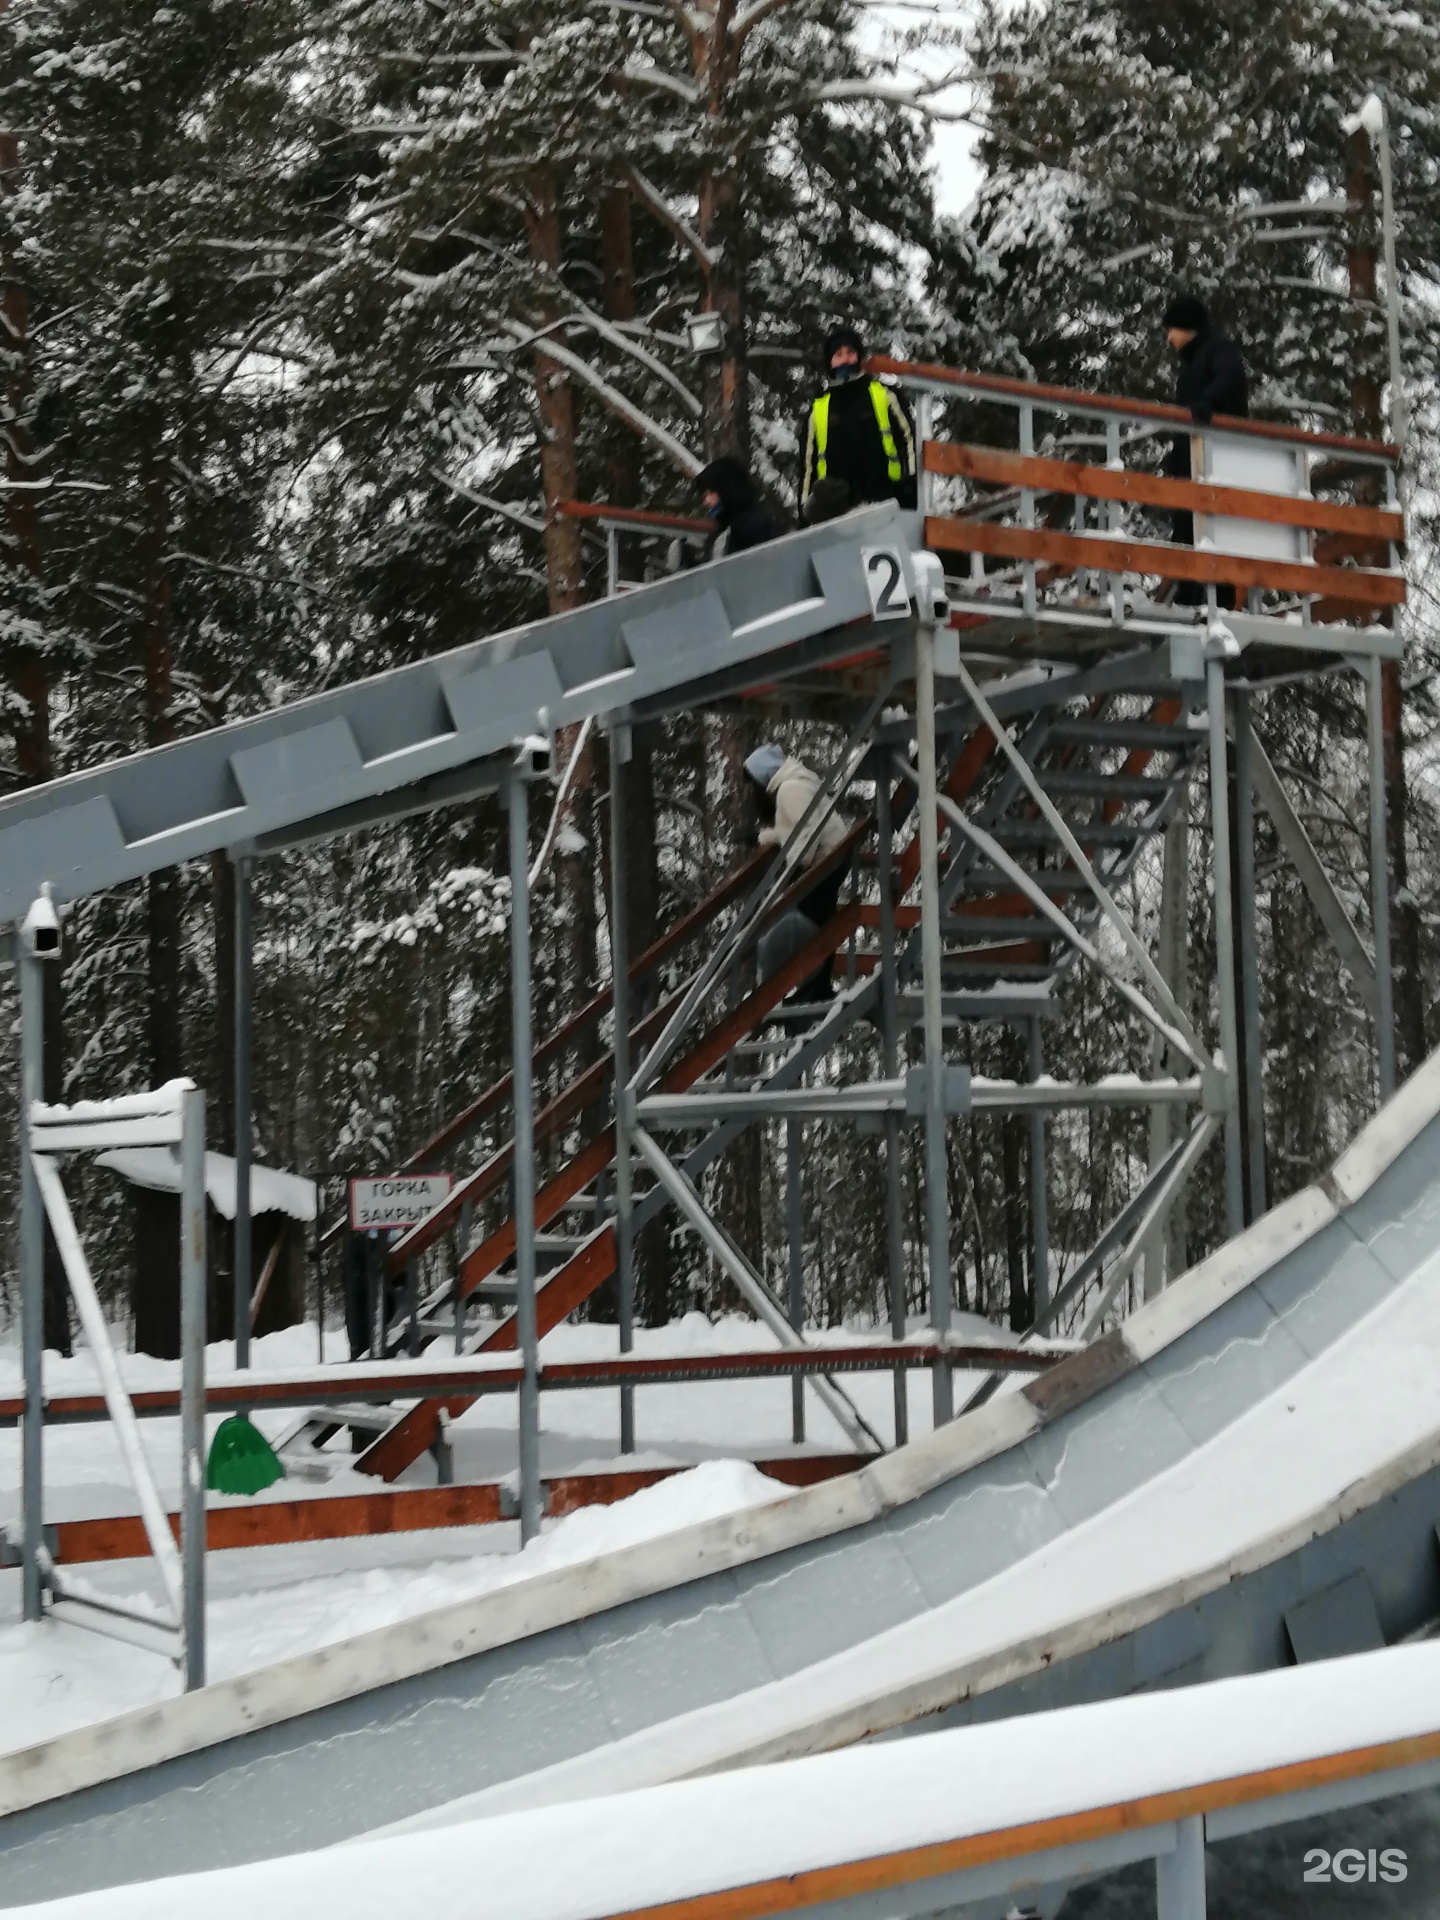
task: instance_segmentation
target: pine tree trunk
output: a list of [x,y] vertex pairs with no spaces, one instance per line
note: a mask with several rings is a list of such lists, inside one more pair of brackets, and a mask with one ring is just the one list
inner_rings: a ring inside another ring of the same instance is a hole
[[[631,963],[653,943],[660,933],[660,884],[653,756],[661,733],[657,722],[635,724],[624,784],[627,919]],[[603,312],[616,323],[632,320],[636,313],[631,199],[627,188],[616,182],[602,193],[599,212]],[[645,1226],[636,1237],[634,1252],[635,1313],[640,1324],[664,1324],[672,1315],[669,1224],[664,1215]],[[610,422],[606,487],[611,504],[634,507],[640,503],[641,472],[639,442],[628,426]],[[656,984],[653,979],[631,994],[632,1019],[640,1019],[656,1003]],[[607,854],[607,898],[611,871]]]
[[[583,573],[579,522],[556,511],[560,503],[575,499],[578,488],[574,391],[562,369],[538,347],[535,354],[537,409],[541,426],[541,473],[545,520],[544,543],[550,612],[562,612],[580,604],[583,598]],[[536,310],[541,325],[550,329],[563,318],[550,276],[558,273],[563,259],[557,183],[553,168],[543,167],[532,172],[525,216],[531,254],[541,271],[537,278]],[[556,330],[556,344],[565,344],[564,330]]]
[[[164,561],[168,532],[168,495],[162,454],[151,446],[142,479],[144,590],[143,662],[147,745],[161,745],[173,737],[172,693],[173,679],[169,584]],[[179,1356],[179,1213],[174,1197],[136,1189],[135,1267],[132,1301],[136,1350],[169,1359]],[[147,1003],[146,1008],[146,1048],[151,1086],[157,1087],[183,1071],[180,1013],[182,931],[178,877],[172,868],[152,874],[146,882]]]
[[[698,200],[699,235],[715,261],[705,271],[704,309],[720,314],[725,331],[722,351],[703,362],[702,391],[707,458],[730,453],[748,464],[750,437],[744,272],[744,226],[740,152],[714,157],[701,177]],[[739,62],[743,39],[734,33],[734,11],[727,0],[710,0],[708,22],[694,32],[692,45],[697,79],[711,124],[719,120]]]

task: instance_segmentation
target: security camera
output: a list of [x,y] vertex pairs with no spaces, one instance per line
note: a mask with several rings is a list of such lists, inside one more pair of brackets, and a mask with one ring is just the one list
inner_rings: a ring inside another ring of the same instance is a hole
[[515,767],[529,778],[544,778],[550,774],[552,757],[550,741],[541,735],[531,735],[517,742],[515,750]]
[[950,610],[942,563],[938,555],[926,550],[912,554],[911,561],[915,579],[917,603],[921,616],[941,625],[949,624]]
[[21,937],[27,951],[40,959],[53,959],[58,957],[61,947],[61,931],[59,918],[53,899],[51,884],[47,881],[28,910],[21,926]]

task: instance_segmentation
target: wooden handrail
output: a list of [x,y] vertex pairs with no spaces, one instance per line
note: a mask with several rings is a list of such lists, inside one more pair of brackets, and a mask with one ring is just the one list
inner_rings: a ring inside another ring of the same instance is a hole
[[1400,574],[1256,558],[1162,543],[1008,526],[956,517],[930,517],[925,522],[925,542],[931,548],[1053,563],[1066,569],[1156,575],[1163,578],[1261,588],[1301,595],[1317,595],[1365,606],[1401,605],[1406,600],[1406,582]]
[[[1185,1819],[1389,1773],[1440,1758],[1440,1730],[1272,1767],[1009,1827],[845,1861],[640,1908],[617,1911],[612,1920],[759,1920],[760,1916],[794,1913],[867,1894],[878,1894],[979,1867],[1125,1835]],[[843,1829],[837,1829],[837,1847],[843,1847]]]
[[929,441],[924,446],[924,470],[943,476],[968,478],[1041,492],[1077,495],[1091,499],[1224,516],[1316,530],[1340,532],[1373,541],[1400,542],[1404,537],[1404,517],[1397,511],[1294,495],[1275,494],[1128,469],[1121,471],[1089,463],[1022,455],[960,443]]
[[[631,964],[628,977],[632,987],[641,984],[681,945],[702,928],[756,878],[772,858],[768,849],[758,850],[732,870],[703,900],[674,923]],[[413,1173],[432,1168],[435,1161],[511,1097],[514,1069],[508,1071],[414,1150],[395,1170],[400,1173]],[[614,989],[607,984],[541,1043],[532,1054],[532,1075],[540,1071],[610,1011]],[[347,1216],[343,1214],[322,1231],[320,1246],[327,1247],[344,1231]]]
[[868,372],[953,387],[980,395],[1085,413],[1107,413],[1177,424],[1195,434],[1211,427],[1222,432],[1360,455],[1378,462],[1395,464],[1401,453],[1395,445],[1374,440],[1308,430],[1279,423],[1221,415],[1201,427],[1187,409],[1168,403],[1132,399],[1057,386],[1025,382],[1008,376],[978,374],[929,363],[912,363],[874,354],[865,363]]
[[674,530],[709,535],[716,531],[715,523],[709,519],[668,513],[661,511],[613,506],[602,503],[568,500],[557,503],[555,510],[563,516],[584,520],[604,521],[639,529]]

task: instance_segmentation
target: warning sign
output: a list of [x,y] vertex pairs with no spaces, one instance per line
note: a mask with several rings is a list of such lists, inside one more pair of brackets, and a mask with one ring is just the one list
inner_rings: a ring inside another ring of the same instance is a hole
[[351,1228],[357,1231],[410,1228],[424,1220],[451,1193],[453,1175],[439,1174],[382,1176],[352,1179],[349,1184]]

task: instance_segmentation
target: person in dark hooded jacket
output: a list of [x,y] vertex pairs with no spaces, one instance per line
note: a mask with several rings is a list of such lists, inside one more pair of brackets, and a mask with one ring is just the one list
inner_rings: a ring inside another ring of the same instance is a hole
[[780,514],[761,498],[750,475],[739,460],[731,456],[719,456],[700,471],[695,482],[703,496],[707,516],[714,521],[716,530],[707,541],[703,555],[706,561],[741,552],[781,536],[788,530]]
[[[1188,409],[1197,424],[1208,425],[1216,415],[1248,417],[1248,379],[1239,347],[1228,335],[1212,326],[1206,304],[1194,294],[1179,294],[1170,301],[1162,318],[1169,345],[1178,357],[1175,404]],[[1190,436],[1175,436],[1165,461],[1164,471],[1173,477],[1192,478]],[[1178,544],[1194,546],[1194,514],[1179,509],[1172,513],[1172,540]],[[1199,582],[1180,582],[1175,599],[1181,604],[1200,605],[1205,593]],[[1221,587],[1218,597],[1221,606],[1234,607],[1233,588]]]

